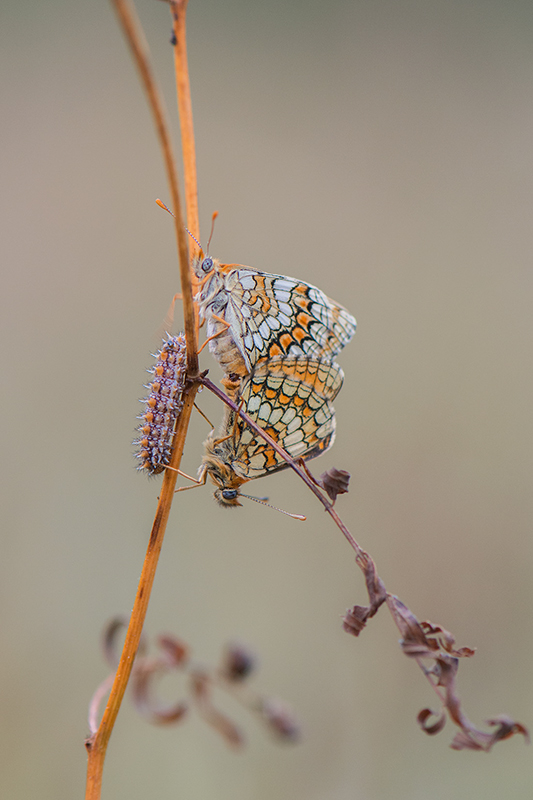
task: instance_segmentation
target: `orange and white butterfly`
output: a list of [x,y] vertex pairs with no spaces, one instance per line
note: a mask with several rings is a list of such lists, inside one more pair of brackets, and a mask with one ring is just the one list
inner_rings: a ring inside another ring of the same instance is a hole
[[327,297],[320,289],[308,283],[285,276],[262,272],[237,264],[223,264],[209,256],[197,258],[194,268],[201,287],[195,298],[198,303],[200,318],[207,320],[207,335],[210,349],[227,375],[243,376],[249,373],[260,359],[288,356],[312,356],[331,360],[352,338],[356,329],[356,320],[347,310]]
[[[332,402],[340,390],[344,376],[340,367],[333,362],[308,356],[280,356],[269,359],[262,359],[242,382],[237,399],[249,416],[295,459],[311,459],[323,453],[332,446],[335,436],[335,416]],[[240,486],[248,481],[285,468],[287,464],[276,451],[239,416],[233,410],[227,409],[219,434],[212,432],[205,443],[205,453],[198,475],[200,482],[204,484],[208,475],[216,487],[214,498],[223,506],[239,506]]]

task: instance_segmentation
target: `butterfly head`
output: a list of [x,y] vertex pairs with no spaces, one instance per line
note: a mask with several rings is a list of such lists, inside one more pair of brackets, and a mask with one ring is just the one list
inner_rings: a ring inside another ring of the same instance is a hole
[[231,507],[242,506],[238,499],[240,493],[238,488],[217,488],[214,493],[214,496],[218,504],[227,508]]
[[195,260],[193,265],[194,271],[198,279],[201,281],[205,279],[212,274],[218,264],[218,261],[209,255],[204,255],[201,250],[199,255]]
[[205,443],[206,453],[199,471],[199,477],[202,478],[206,472],[215,486],[214,497],[219,505],[227,508],[243,505],[239,502],[240,488],[248,479],[239,476],[231,466],[231,447],[229,439],[218,440],[212,434]]

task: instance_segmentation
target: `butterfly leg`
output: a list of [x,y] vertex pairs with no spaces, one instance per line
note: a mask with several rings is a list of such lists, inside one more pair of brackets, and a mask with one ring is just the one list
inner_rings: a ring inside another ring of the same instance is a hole
[[221,438],[218,438],[213,441],[213,445],[217,445],[227,440],[234,439],[236,434],[239,417],[239,411],[241,410],[244,403],[244,399],[242,399],[239,404],[238,411],[236,412],[231,434],[228,435]]
[[197,411],[207,422],[210,426],[213,431],[215,427],[213,424],[208,418],[194,402],[194,407]]
[[172,300],[165,316],[161,328],[165,331],[171,331],[173,327],[174,321],[174,317],[175,305],[176,301],[182,299],[182,293],[176,293],[172,299]]
[[[202,351],[208,342],[216,338],[222,334],[226,332],[223,328],[214,334],[207,338],[199,349],[198,354]],[[232,325],[222,318],[217,315],[213,314],[213,318],[228,328]]]
[[175,492],[176,493],[187,490],[197,488],[206,484],[207,472],[204,471],[202,478],[200,480],[196,480],[196,479],[177,469],[178,474],[188,479],[193,482],[193,486],[186,486],[178,488]]

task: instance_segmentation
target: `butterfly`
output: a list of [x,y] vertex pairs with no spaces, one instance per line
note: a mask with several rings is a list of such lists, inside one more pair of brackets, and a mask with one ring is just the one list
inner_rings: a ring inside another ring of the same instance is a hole
[[195,273],[200,281],[200,289],[195,298],[199,308],[200,319],[207,321],[207,339],[210,349],[226,374],[238,379],[248,374],[260,359],[288,356],[308,356],[331,359],[350,341],[356,331],[356,320],[347,310],[327,297],[320,289],[308,283],[285,276],[262,272],[237,264],[221,264],[217,259],[208,256],[198,258],[194,264]]
[[[336,424],[332,402],[340,390],[344,377],[341,368],[333,362],[308,356],[277,356],[271,359],[261,359],[241,384],[237,399],[249,416],[295,459],[311,459],[327,451],[334,442]],[[214,494],[216,500],[223,506],[239,506],[240,486],[248,481],[288,467],[286,461],[233,410],[227,409],[219,434],[212,432],[205,443],[205,454],[198,473],[199,482],[204,484],[208,475],[216,487]]]

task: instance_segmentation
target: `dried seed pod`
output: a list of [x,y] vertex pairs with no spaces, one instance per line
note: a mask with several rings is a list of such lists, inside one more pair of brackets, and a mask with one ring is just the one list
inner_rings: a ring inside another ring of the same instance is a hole
[[350,477],[350,473],[344,470],[339,470],[334,467],[323,473],[320,478],[319,483],[324,489],[334,505],[336,499],[339,494],[347,493]]
[[226,646],[221,667],[221,673],[226,679],[232,682],[237,682],[245,680],[255,668],[256,664],[256,659],[254,655],[248,648],[241,644],[233,643]]

